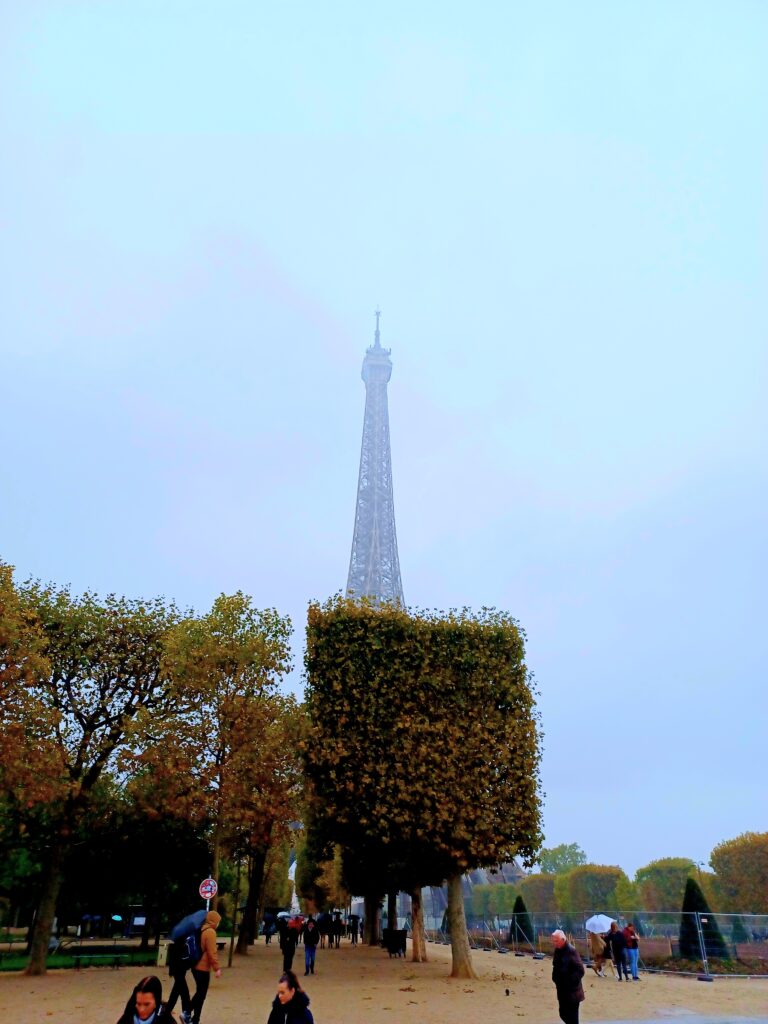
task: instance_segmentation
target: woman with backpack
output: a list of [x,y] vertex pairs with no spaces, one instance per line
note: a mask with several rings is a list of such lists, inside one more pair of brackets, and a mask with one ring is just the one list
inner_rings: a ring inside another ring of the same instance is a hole
[[289,970],[283,973],[279,979],[277,991],[268,1020],[268,1024],[314,1024],[312,1015],[309,1009],[309,998],[303,990],[295,973]]
[[221,977],[221,969],[218,958],[216,929],[221,921],[221,915],[215,911],[209,911],[206,915],[200,934],[200,942],[203,955],[191,971],[196,985],[196,990],[191,1002],[191,1008],[193,1024],[199,1024],[201,1016],[202,1007],[205,1001],[210,981],[210,977],[212,970],[217,978]]

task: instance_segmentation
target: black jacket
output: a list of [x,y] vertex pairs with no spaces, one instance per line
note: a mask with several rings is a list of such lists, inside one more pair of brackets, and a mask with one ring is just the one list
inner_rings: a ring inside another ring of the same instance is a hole
[[573,946],[567,943],[561,947],[554,950],[553,956],[552,979],[556,986],[559,1000],[581,1002],[585,998],[581,980],[584,974],[584,968],[580,956]]
[[284,1005],[275,997],[267,1024],[314,1024],[312,1015],[308,1008],[309,998],[305,992],[296,990],[291,1000]]
[[614,958],[621,955],[626,948],[626,939],[621,929],[614,932],[609,932],[605,937],[606,943],[611,950]]
[[[133,995],[129,1000],[123,1014],[117,1022],[117,1024],[134,1024],[135,1010],[135,998]],[[153,1019],[153,1024],[175,1024],[173,1016],[167,1012],[164,1002]]]
[[317,946],[320,938],[320,933],[316,923],[313,920],[311,929],[308,925],[304,926],[302,933],[304,944],[307,947]]

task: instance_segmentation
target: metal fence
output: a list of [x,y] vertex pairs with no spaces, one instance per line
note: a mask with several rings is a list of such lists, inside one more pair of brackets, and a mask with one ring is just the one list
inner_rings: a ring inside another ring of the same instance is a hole
[[[768,974],[768,915],[659,912],[608,912],[621,929],[631,921],[639,933],[640,970],[688,972],[707,975],[749,976]],[[593,912],[576,914],[552,913],[502,916],[489,919],[468,918],[468,927],[471,944],[475,949],[501,953],[546,954],[552,951],[551,934],[557,927],[563,930],[588,964],[589,958],[586,924]],[[425,922],[428,938],[435,943],[449,942],[444,923],[435,916]]]

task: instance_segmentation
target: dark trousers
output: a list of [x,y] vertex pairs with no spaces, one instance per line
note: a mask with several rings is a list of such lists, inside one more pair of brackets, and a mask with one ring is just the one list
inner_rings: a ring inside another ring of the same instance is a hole
[[210,971],[201,971],[193,968],[192,972],[196,987],[195,993],[191,1001],[192,1017],[195,1024],[199,1024],[201,1016],[202,1007],[206,998],[207,993],[210,982]]
[[559,1011],[559,1015],[564,1024],[578,1024],[579,1018],[579,1002],[568,996],[562,998],[558,996]]
[[189,990],[186,978],[186,970],[179,969],[172,975],[173,979],[173,986],[167,1001],[167,1011],[170,1015],[174,1008],[177,1000],[180,998],[183,1011],[189,1012],[191,1006],[191,1002]]
[[626,951],[623,949],[614,952],[614,960],[618,975],[619,980],[621,980],[622,970],[624,974],[624,976],[628,981],[629,977],[628,968],[627,964]]
[[283,972],[291,971],[296,948],[295,944],[291,943],[286,943],[283,947]]

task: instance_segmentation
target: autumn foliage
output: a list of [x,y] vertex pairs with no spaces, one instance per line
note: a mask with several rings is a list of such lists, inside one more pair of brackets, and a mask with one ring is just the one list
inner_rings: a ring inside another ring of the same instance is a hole
[[756,914],[768,914],[768,832],[759,833],[747,832],[735,838],[721,843],[712,850],[710,862],[717,875],[720,891],[726,910]]
[[456,878],[471,867],[494,864],[517,857],[531,862],[540,846],[539,747],[534,698],[524,660],[523,637],[515,621],[499,613],[411,614],[398,607],[376,607],[337,597],[322,607],[313,604],[309,609],[306,659],[309,730],[303,753],[313,816],[327,840],[340,844],[354,865],[356,885],[381,893]]
[[6,839],[18,851],[38,849],[40,881],[28,973],[43,973],[52,923],[71,849],[110,784],[126,796],[142,822],[190,823],[206,836],[214,864],[221,850],[243,849],[261,863],[258,888],[269,848],[296,813],[300,782],[296,744],[300,722],[296,702],[276,693],[276,680],[287,667],[290,623],[271,611],[257,612],[243,594],[219,598],[208,616],[181,615],[171,603],[91,595],[73,596],[68,589],[30,583],[16,588],[8,568],[0,565],[0,801]]

